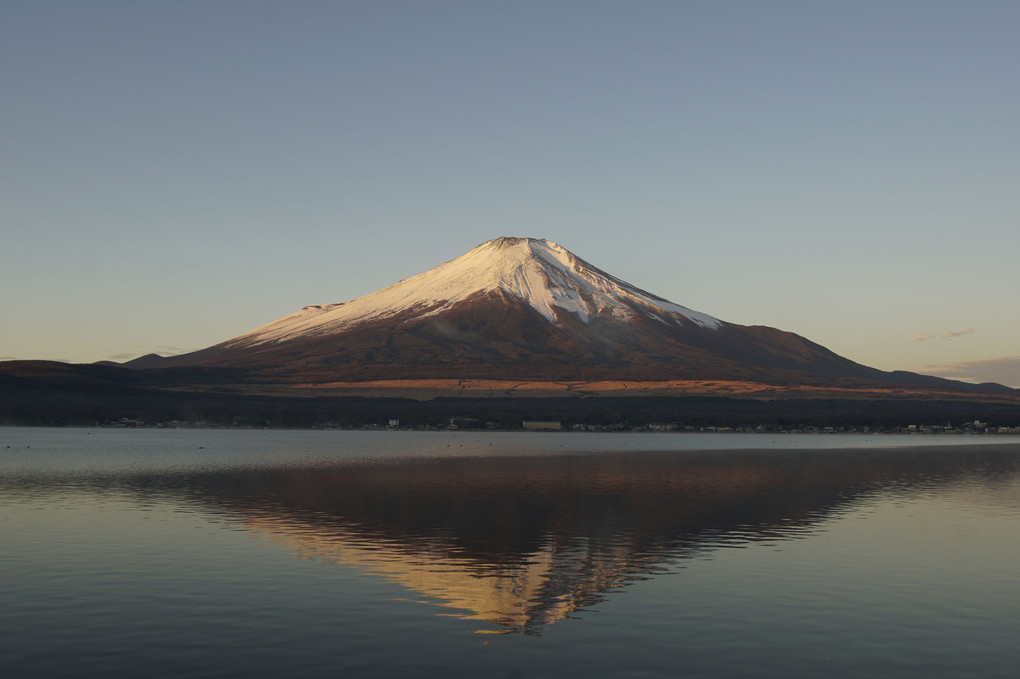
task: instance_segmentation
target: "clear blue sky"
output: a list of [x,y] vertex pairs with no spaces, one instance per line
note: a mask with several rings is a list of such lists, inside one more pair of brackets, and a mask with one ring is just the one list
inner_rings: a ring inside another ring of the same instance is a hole
[[853,360],[884,369],[909,369],[1020,386],[1020,2],[909,1],[498,2],[137,2],[5,0],[0,12],[0,357],[90,361],[197,349],[222,341],[310,304],[348,300],[442,263],[500,234],[545,237],[639,287],[734,323],[768,325],[799,333]]

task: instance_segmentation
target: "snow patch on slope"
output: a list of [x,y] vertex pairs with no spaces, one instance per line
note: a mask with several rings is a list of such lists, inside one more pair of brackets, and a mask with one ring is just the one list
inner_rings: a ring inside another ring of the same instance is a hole
[[291,315],[231,340],[228,345],[254,345],[335,333],[365,322],[406,314],[411,321],[437,314],[478,295],[497,291],[527,303],[551,322],[559,324],[558,312],[574,314],[584,323],[603,314],[626,320],[639,313],[663,323],[692,323],[708,329],[716,329],[722,325],[718,319],[673,303],[636,288],[597,269],[559,245],[548,240],[503,237],[482,244],[465,254],[440,266],[357,299],[337,304],[310,305]]

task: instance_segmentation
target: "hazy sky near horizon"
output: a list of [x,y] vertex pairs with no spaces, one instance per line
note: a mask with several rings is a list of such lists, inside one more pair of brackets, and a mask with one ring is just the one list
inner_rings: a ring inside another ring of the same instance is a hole
[[90,361],[201,349],[287,315],[305,305],[349,300],[450,260],[489,238],[506,235],[546,237],[629,283],[726,321],[792,330],[862,364],[1020,386],[1020,75],[1020,2],[994,1],[500,2],[175,2],[7,0],[0,9],[0,358]]

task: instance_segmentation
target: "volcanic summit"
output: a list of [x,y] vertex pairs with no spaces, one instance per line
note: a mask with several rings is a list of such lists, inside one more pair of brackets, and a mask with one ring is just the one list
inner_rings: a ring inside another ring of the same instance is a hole
[[736,380],[779,383],[831,383],[833,379],[880,380],[894,375],[859,365],[795,334],[767,327],[732,324],[680,305],[640,289],[593,266],[556,243],[544,239],[503,237],[485,242],[456,259],[362,297],[346,302],[307,306],[293,314],[203,350],[170,358],[144,357],[126,365],[138,368],[192,366],[231,368],[257,372],[263,380],[310,385],[348,381],[425,379],[554,380]]

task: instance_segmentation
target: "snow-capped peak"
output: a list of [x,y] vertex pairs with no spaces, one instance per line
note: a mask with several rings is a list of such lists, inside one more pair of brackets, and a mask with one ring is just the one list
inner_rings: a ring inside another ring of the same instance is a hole
[[484,243],[454,260],[365,296],[344,303],[309,306],[292,315],[236,338],[228,343],[252,345],[336,333],[361,323],[398,315],[407,315],[406,320],[415,320],[437,314],[481,294],[497,292],[527,303],[554,324],[559,324],[563,313],[572,314],[585,323],[594,317],[610,315],[622,320],[641,314],[664,323],[691,323],[710,329],[718,328],[722,323],[711,316],[685,308],[634,287],[592,266],[557,244],[544,239],[501,237]]

